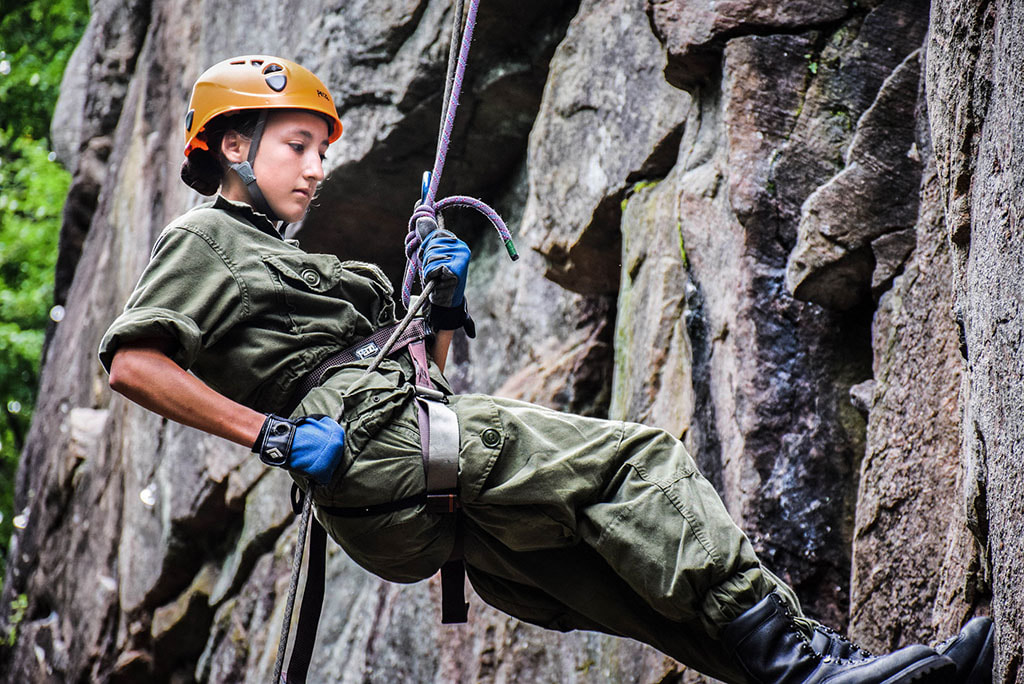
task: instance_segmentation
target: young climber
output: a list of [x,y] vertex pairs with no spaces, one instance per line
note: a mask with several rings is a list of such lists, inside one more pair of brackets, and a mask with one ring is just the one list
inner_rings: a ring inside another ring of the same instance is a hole
[[991,665],[991,624],[977,619],[940,653],[919,644],[874,657],[804,615],[792,590],[765,567],[680,442],[664,432],[637,424],[580,417],[498,397],[452,394],[442,374],[452,332],[468,323],[464,293],[470,250],[452,234],[428,225],[420,253],[426,280],[436,282],[426,317],[435,332],[431,360],[421,360],[457,418],[459,527],[451,516],[429,511],[421,497],[426,487],[413,355],[405,348],[366,374],[371,358],[337,359],[337,353],[396,321],[392,287],[377,266],[307,252],[280,234],[276,223],[300,220],[324,177],[322,156],[343,130],[328,89],[316,76],[293,62],[270,56],[245,56],[219,63],[199,77],[186,116],[185,183],[216,199],[186,213],[163,230],[133,294],[102,340],[99,354],[115,391],[164,416],[252,448],[265,463],[287,469],[311,491],[320,522],[356,562],[386,580],[409,583],[430,577],[448,559],[459,540],[472,585],[484,601],[522,620],[558,630],[586,629],[640,639],[693,668],[728,682],[807,683],[987,682]]

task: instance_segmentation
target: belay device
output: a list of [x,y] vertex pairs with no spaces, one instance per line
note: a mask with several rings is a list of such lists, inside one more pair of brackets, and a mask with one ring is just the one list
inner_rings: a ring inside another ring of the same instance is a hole
[[[441,567],[443,623],[466,622],[468,605],[465,601],[465,572],[461,554],[462,543],[457,480],[459,440],[457,417],[430,379],[424,338],[427,332],[421,322],[413,320],[434,289],[435,281],[425,283],[419,297],[411,305],[413,281],[422,273],[418,253],[422,241],[436,225],[437,212],[456,205],[476,209],[485,215],[496,228],[512,261],[519,259],[510,234],[499,214],[480,200],[459,195],[434,201],[447,154],[480,0],[470,0],[463,25],[465,0],[456,0],[442,113],[433,171],[424,173],[420,200],[409,222],[405,245],[407,265],[401,296],[408,312],[399,324],[386,328],[332,357],[312,371],[297,389],[291,410],[308,391],[319,384],[328,366],[366,357],[366,349],[381,348],[366,373],[374,372],[383,358],[407,348],[416,369],[415,387],[427,491],[411,498],[368,507],[324,509],[327,514],[345,516],[377,515],[423,504],[431,512],[456,516],[456,541],[451,558]],[[312,496],[293,485],[293,506],[301,516],[273,680],[274,684],[305,684],[324,597],[327,531],[312,516]],[[306,582],[288,671],[283,670],[307,532],[311,530]]]

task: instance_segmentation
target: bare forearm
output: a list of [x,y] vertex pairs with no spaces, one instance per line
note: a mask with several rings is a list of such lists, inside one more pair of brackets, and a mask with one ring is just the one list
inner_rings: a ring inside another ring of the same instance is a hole
[[436,333],[432,356],[434,361],[442,372],[444,371],[448,354],[453,337],[455,331],[449,330],[441,330]]
[[253,445],[265,418],[263,414],[242,405],[218,393],[197,378],[184,371],[162,351],[154,347],[138,346],[123,348],[117,352],[111,366],[111,387],[136,403],[167,418],[248,447]]

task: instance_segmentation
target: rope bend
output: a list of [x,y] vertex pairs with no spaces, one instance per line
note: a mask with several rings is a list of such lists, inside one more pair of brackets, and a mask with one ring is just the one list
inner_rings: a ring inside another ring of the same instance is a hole
[[416,221],[421,218],[436,219],[437,214],[450,207],[462,207],[474,209],[485,216],[495,228],[513,262],[519,258],[510,231],[497,211],[481,200],[466,196],[450,196],[436,202],[433,206],[421,203],[416,208],[409,221],[405,242],[405,250],[407,265],[402,287],[403,304],[408,308],[416,276],[422,274],[419,251],[422,241],[416,229]]

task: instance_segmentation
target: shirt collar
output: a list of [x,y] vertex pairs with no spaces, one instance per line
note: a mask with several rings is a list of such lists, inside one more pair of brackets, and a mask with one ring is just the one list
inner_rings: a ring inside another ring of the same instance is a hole
[[283,239],[283,237],[274,224],[267,216],[254,210],[252,206],[246,203],[230,200],[217,193],[212,207],[232,213],[248,222],[261,231],[279,239]]

